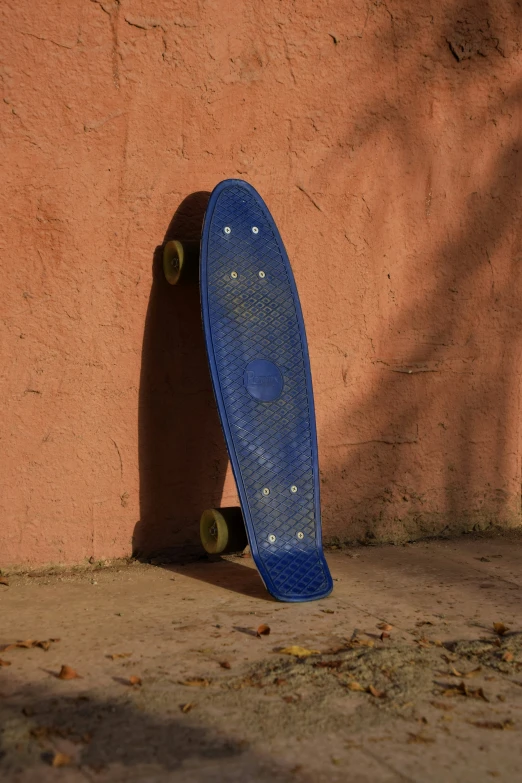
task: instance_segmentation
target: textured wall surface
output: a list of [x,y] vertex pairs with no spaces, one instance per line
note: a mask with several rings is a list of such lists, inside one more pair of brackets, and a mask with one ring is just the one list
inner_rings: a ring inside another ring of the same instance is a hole
[[208,191],[223,177],[245,178],[259,190],[274,214],[292,261],[306,320],[315,386],[321,463],[325,536],[344,539],[402,540],[435,533],[520,523],[521,480],[520,391],[521,279],[520,210],[521,138],[521,3],[510,0],[455,2],[448,0],[177,0],[5,0],[1,5],[1,240],[0,564],[67,562],[195,546],[199,512],[208,505],[235,502],[235,492],[214,407],[202,341],[197,292],[168,287],[158,268],[159,246],[173,235],[197,236]]

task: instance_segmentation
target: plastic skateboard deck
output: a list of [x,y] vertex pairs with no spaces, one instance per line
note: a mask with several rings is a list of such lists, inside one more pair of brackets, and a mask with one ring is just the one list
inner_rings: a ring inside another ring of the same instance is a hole
[[268,591],[278,600],[296,602],[323,598],[331,592],[334,585],[322,551],[317,440],[312,385],[305,329],[297,291],[288,258],[278,231],[267,207],[252,186],[242,180],[226,180],[217,185],[210,197],[203,226],[200,259],[200,276],[203,324],[214,392],[237,487],[252,556]]

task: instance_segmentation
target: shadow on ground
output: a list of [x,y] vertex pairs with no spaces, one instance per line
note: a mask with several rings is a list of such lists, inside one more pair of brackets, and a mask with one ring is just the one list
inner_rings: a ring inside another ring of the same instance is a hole
[[169,570],[209,584],[221,587],[236,593],[266,601],[275,602],[264,586],[257,569],[246,566],[235,560],[217,558],[198,563],[188,563],[181,565],[164,566]]
[[0,775],[3,780],[46,780],[57,774],[55,769],[48,770],[56,753],[69,755],[68,771],[71,776],[75,767],[80,780],[84,775],[109,773],[110,780],[144,780],[143,775],[177,771],[176,780],[189,780],[194,772],[199,780],[240,779],[241,770],[254,775],[253,780],[273,781],[274,763],[269,764],[249,751],[249,743],[227,736],[227,730],[219,731],[205,726],[191,715],[183,714],[180,704],[162,705],[162,715],[148,713],[146,709],[147,698],[143,692],[129,689],[121,698],[102,698],[91,691],[57,698],[56,691],[34,684],[21,686],[8,704],[4,698],[0,713],[2,717],[2,734],[0,738]]

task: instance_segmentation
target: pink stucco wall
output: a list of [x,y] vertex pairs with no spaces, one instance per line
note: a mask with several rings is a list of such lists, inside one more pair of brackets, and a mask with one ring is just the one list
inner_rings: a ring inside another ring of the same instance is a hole
[[40,0],[1,4],[1,222],[0,565],[71,562],[143,552],[195,547],[199,512],[208,505],[235,502],[235,492],[212,399],[199,322],[197,293],[167,287],[158,268],[159,246],[176,233],[196,234],[206,194],[222,178],[241,177],[255,185],[274,213],[293,264],[308,329],[318,417],[325,536],[345,539],[401,540],[435,533],[520,523],[521,461],[520,421],[521,247],[520,243],[521,107],[521,6],[511,0],[458,3],[447,0],[263,0]]

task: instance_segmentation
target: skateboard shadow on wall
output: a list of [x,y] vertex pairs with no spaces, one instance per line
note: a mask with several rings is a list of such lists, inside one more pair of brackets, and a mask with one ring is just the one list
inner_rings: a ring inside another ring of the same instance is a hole
[[[228,458],[214,399],[208,367],[200,311],[199,288],[197,284],[174,286],[168,284],[162,273],[162,244],[154,251],[152,284],[144,331],[139,397],[140,520],[135,527],[133,537],[133,555],[146,560],[156,556],[172,562],[189,561],[203,554],[199,538],[199,519],[203,509],[220,503]],[[165,234],[164,242],[173,238],[199,240],[209,192],[197,192],[185,198],[176,211]]]

